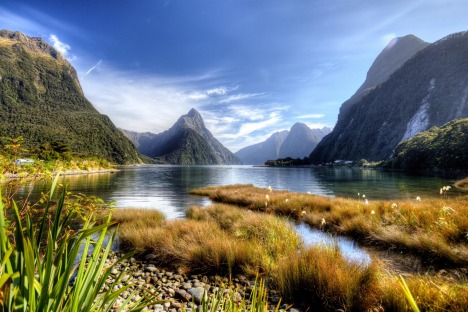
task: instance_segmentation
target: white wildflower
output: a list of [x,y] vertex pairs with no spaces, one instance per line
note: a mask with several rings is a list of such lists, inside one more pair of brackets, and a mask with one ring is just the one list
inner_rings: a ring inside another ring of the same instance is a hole
[[324,218],[322,218],[321,222],[321,226],[323,226],[327,223],[326,222]]
[[371,215],[374,215],[375,213],[375,211],[373,210],[371,210]]
[[440,191],[441,196],[442,195],[444,190],[444,188],[441,188]]
[[306,213],[305,209],[304,211],[303,209],[301,212],[301,215],[305,215]]
[[416,201],[421,201],[421,199],[418,195],[416,198]]
[[268,189],[271,194],[272,190],[271,186],[268,186]]
[[362,198],[366,198],[366,195],[364,194],[363,193]]
[[285,203],[288,203],[289,201],[289,199],[285,199]]
[[368,199],[365,199],[365,204],[368,205],[369,204]]
[[265,196],[266,201],[269,201],[270,199],[269,195],[267,193]]
[[395,203],[393,203],[391,207],[394,209],[398,207],[399,206]]

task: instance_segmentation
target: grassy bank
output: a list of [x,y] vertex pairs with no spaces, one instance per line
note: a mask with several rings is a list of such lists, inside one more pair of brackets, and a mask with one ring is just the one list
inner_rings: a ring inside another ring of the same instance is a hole
[[[267,281],[268,288],[277,290],[285,298],[302,307],[314,307],[314,311],[335,311],[340,308],[346,311],[364,311],[371,309],[378,311],[410,311],[410,307],[395,277],[377,259],[369,266],[347,260],[336,247],[304,247],[285,219],[223,204],[216,204],[206,208],[192,207],[187,213],[187,219],[164,221],[160,213],[150,210],[118,209],[112,211],[113,220],[119,222],[119,237],[128,248],[138,250],[140,255],[149,257],[160,265],[188,273],[192,272],[225,275],[237,273],[252,274],[259,272]],[[407,276],[406,281],[422,311],[463,311],[468,304],[468,288],[465,282],[450,281],[441,278],[425,276]]]
[[440,197],[409,200],[387,201],[367,201],[364,194],[356,194],[356,199],[333,198],[322,196],[258,188],[248,185],[234,185],[221,187],[209,187],[193,190],[191,194],[207,196],[215,202],[237,205],[248,209],[272,213],[303,221],[309,225],[330,232],[349,236],[365,244],[371,244],[394,248],[404,251],[410,251],[421,256],[426,261],[442,267],[451,266],[468,266],[468,196],[450,197],[450,191],[445,188],[440,190]]

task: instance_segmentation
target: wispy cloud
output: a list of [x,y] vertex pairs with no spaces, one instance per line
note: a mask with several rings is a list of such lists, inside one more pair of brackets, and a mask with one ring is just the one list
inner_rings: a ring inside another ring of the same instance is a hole
[[303,119],[318,119],[323,118],[326,116],[323,114],[308,114],[304,115],[297,116],[294,118]]
[[100,60],[88,70],[86,72],[83,76],[82,78],[86,77],[89,74],[94,70],[99,67],[102,63],[103,60],[102,59]]
[[261,96],[267,94],[265,93],[239,93],[241,94],[237,94],[229,96],[219,101],[219,103],[229,103],[241,100],[249,99],[249,98]]

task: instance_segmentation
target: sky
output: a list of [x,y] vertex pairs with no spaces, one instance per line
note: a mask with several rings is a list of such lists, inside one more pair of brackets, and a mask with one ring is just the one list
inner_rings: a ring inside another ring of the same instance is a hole
[[468,0],[193,0],[121,0],[31,1],[1,0],[0,5],[0,29],[20,31],[29,36],[41,37],[62,53],[76,69],[85,95],[100,113],[108,115],[117,127],[135,131],[159,133],[171,127],[179,117],[195,107],[201,114],[207,127],[217,139],[233,152],[243,147],[263,141],[276,131],[288,129],[296,122],[303,122],[312,128],[331,127],[335,125],[341,104],[351,96],[365,80],[367,71],[377,56],[392,38],[412,34],[428,42],[434,42],[451,33],[468,30]]

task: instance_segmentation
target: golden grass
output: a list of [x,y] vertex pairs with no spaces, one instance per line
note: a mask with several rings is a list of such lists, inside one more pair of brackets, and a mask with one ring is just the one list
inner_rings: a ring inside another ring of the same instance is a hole
[[[465,311],[468,306],[468,284],[465,282],[455,282],[449,283],[445,280],[437,277],[421,276],[410,276],[405,278],[407,284],[417,304],[421,311],[445,311],[460,312]],[[404,295],[399,286],[396,278],[387,275],[380,277],[381,292],[380,301],[385,311],[412,311]]]
[[316,246],[295,254],[281,263],[274,277],[275,285],[282,294],[298,303],[314,308],[314,311],[336,311],[340,308],[344,311],[366,311],[379,306],[378,298],[380,293],[377,277],[378,268],[374,265],[366,266],[355,262],[351,262],[345,259],[337,247]]
[[148,221],[154,218],[147,215],[156,213],[151,210],[139,210],[140,214],[131,209],[118,209],[113,211],[113,220],[119,223],[119,238],[123,244],[150,256],[161,265],[198,273],[222,273],[243,272],[251,274],[258,272],[266,273],[273,269],[281,257],[297,249],[300,241],[296,234],[286,221],[273,216],[268,216],[225,205],[215,205],[208,208],[192,207],[188,213],[189,220],[176,220],[163,222],[155,215],[154,221]]
[[[206,208],[196,207],[190,208],[187,213],[188,219],[164,221],[162,214],[154,210],[132,209],[118,209],[111,211],[113,218],[119,225],[119,237],[126,246],[152,258],[161,265],[184,272],[228,275],[240,272],[253,275],[259,272],[266,276],[281,295],[305,307],[314,307],[314,311],[335,311],[339,309],[346,311],[365,311],[371,309],[375,311],[410,311],[409,306],[394,277],[387,273],[377,261],[367,266],[346,260],[336,247],[304,247],[286,221],[275,216],[221,204],[216,204]],[[468,291],[466,282],[461,283],[449,280],[425,276],[406,277],[408,285],[422,311],[462,311],[468,304]]]
[[247,185],[233,185],[220,187],[209,187],[193,190],[191,194],[207,196],[214,201],[243,207],[248,209],[274,213],[303,221],[313,227],[317,227],[335,233],[347,235],[367,244],[375,244],[394,247],[414,252],[435,263],[463,266],[468,265],[468,196],[450,197],[450,191],[436,198],[423,198],[422,200],[370,201],[366,205],[365,200],[337,198],[283,191],[272,191]]

